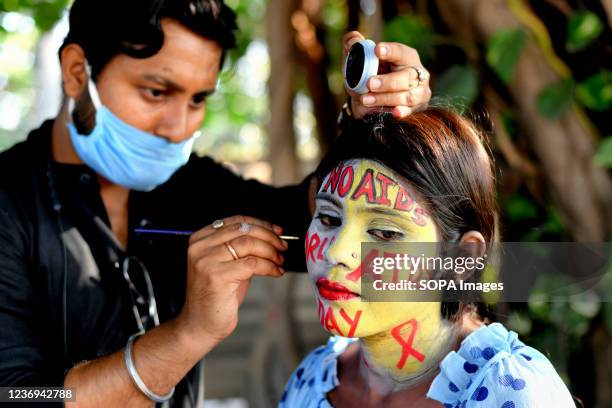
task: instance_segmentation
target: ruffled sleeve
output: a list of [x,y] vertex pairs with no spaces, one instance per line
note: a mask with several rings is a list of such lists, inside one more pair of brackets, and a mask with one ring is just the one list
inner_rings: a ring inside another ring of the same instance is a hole
[[459,350],[450,352],[440,364],[440,372],[434,380],[426,396],[443,404],[445,408],[493,407],[498,408],[551,407],[562,408],[576,406],[567,388],[548,359],[540,352],[522,343],[515,332],[509,331],[498,322],[478,329],[464,339]]

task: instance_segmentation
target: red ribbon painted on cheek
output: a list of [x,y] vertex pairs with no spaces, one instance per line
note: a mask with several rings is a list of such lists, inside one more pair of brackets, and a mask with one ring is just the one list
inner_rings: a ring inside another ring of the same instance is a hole
[[[412,356],[420,362],[424,362],[425,355],[416,350],[413,346],[414,338],[417,330],[418,324],[415,319],[412,319],[392,329],[391,333],[394,338],[402,348],[402,354],[397,364],[397,369],[402,369],[404,366],[409,356]],[[401,330],[406,326],[411,326],[410,332],[406,340],[402,337]]]

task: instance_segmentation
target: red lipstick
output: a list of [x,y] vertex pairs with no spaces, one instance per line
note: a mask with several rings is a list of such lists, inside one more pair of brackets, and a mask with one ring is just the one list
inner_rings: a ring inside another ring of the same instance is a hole
[[358,297],[359,295],[351,291],[347,288],[339,283],[330,281],[326,278],[320,278],[316,281],[316,285],[320,295],[325,299],[332,301],[339,300],[348,300],[355,297]]

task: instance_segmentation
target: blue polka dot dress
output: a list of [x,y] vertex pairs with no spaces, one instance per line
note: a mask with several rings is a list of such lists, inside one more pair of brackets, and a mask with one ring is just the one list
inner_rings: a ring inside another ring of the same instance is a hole
[[[576,407],[567,388],[548,359],[538,351],[520,342],[516,333],[509,331],[498,322],[488,325],[484,325],[466,337],[457,351],[452,351],[441,361],[439,373],[434,379],[427,395],[430,399],[438,401],[446,408],[514,408],[553,407],[557,408]],[[325,395],[339,385],[337,374],[337,360],[339,356],[353,340],[333,336],[326,346],[319,347],[307,356],[292,375],[287,384],[279,405],[283,408],[332,408]]]

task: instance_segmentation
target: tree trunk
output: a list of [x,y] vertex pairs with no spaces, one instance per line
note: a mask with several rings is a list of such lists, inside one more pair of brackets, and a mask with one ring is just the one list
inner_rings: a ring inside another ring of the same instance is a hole
[[272,181],[274,185],[283,185],[296,182],[299,176],[295,148],[295,140],[293,122],[293,109],[294,91],[293,86],[295,59],[295,49],[291,24],[291,17],[295,9],[295,0],[269,0],[267,7],[267,40],[271,66],[269,85],[269,96],[270,120],[268,126],[270,148],[269,157],[273,172]]
[[371,39],[376,42],[380,42],[382,39],[382,30],[384,23],[383,19],[382,6],[382,0],[368,0],[372,3],[370,11],[374,11],[370,14],[365,14],[363,20],[363,33],[367,38]]
[[326,152],[336,136],[338,107],[334,95],[330,90],[327,74],[327,69],[329,60],[325,46],[325,38],[326,32],[321,14],[323,5],[321,1],[313,0],[302,0],[300,9],[294,12],[291,19],[295,34],[296,43],[299,50],[302,64],[305,70],[307,86],[312,99],[316,120],[319,144],[322,152]]
[[[516,68],[514,78],[508,89],[518,109],[521,127],[541,165],[544,177],[561,212],[568,229],[577,242],[604,241],[612,229],[612,184],[605,170],[594,165],[592,160],[595,150],[593,138],[580,121],[579,116],[572,110],[558,120],[548,120],[538,113],[535,102],[538,94],[544,87],[558,80],[558,76],[548,64],[542,52],[533,42],[527,41]],[[458,38],[471,38],[482,44],[500,29],[519,28],[519,23],[509,9],[506,0],[436,0],[439,10],[446,23]],[[497,123],[497,128],[503,124]]]
[[360,14],[360,0],[348,0],[347,3],[348,18],[347,19],[347,32],[358,30],[359,26]]

